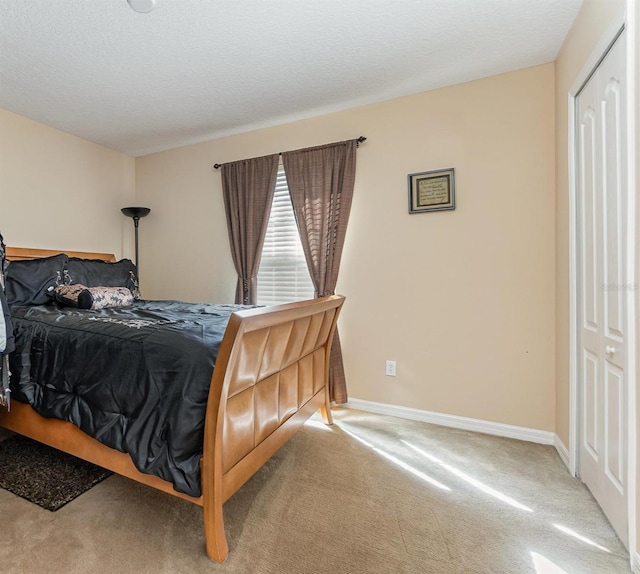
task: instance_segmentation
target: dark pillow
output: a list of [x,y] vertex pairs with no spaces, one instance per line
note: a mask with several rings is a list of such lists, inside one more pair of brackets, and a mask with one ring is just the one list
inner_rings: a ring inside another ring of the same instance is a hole
[[128,288],[122,287],[89,287],[79,284],[63,285],[55,288],[54,299],[59,303],[65,306],[76,307],[82,309],[98,309],[130,306],[134,301],[134,297],[132,293]]
[[48,303],[50,300],[49,296],[57,285],[62,284],[63,271],[68,258],[65,254],[50,257],[20,261],[13,261],[9,263],[6,273],[6,297],[9,305],[39,305]]
[[135,299],[139,299],[137,269],[131,260],[124,259],[114,263],[91,259],[85,259],[70,257],[67,262],[64,277],[64,284],[82,284],[89,288],[94,287],[126,287],[131,291]]

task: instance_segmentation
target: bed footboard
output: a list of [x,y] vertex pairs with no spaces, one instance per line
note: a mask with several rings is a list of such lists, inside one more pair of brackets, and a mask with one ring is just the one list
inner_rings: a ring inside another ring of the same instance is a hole
[[233,314],[224,335],[213,374],[205,424],[204,450],[202,464],[202,484],[205,533],[208,556],[218,562],[224,561],[228,553],[223,521],[222,506],[295,432],[320,407],[326,424],[331,424],[329,389],[329,359],[337,319],[345,297],[331,296],[318,299],[275,307],[254,309]]

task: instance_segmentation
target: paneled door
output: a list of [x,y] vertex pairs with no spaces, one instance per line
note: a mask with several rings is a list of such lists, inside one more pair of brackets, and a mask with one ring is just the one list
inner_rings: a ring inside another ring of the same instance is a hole
[[579,338],[578,351],[579,394],[580,398],[579,471],[581,478],[593,494],[622,540],[628,543],[627,470],[627,410],[628,382],[625,367],[627,348],[627,323],[626,298],[631,279],[625,269],[627,176],[626,167],[626,43],[624,32],[616,41],[578,95],[576,103],[577,233],[578,258],[577,288]]

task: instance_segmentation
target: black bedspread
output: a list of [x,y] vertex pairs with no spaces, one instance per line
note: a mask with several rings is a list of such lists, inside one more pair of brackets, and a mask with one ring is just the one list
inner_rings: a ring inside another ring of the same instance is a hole
[[30,404],[41,415],[69,421],[104,444],[130,454],[139,471],[156,475],[173,483],[176,490],[195,496],[201,495],[199,460],[202,454],[205,413],[211,376],[222,337],[231,312],[245,308],[237,305],[191,304],[173,301],[136,302],[133,307],[92,311],[52,306],[13,307],[12,314],[16,338],[16,351],[11,355],[12,398]]

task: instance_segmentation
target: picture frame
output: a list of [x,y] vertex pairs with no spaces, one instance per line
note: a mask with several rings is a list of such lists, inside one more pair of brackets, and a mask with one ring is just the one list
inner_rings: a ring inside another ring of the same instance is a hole
[[455,210],[455,189],[454,168],[444,169],[408,174],[409,208],[409,214],[451,210]]

